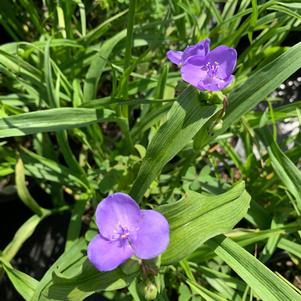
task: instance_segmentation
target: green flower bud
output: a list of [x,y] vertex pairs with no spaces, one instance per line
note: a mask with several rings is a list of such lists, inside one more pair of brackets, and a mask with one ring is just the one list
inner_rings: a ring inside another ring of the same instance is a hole
[[223,120],[220,120],[216,122],[213,126],[212,130],[213,132],[216,131],[220,130],[222,128],[223,124]]
[[157,294],[158,291],[156,286],[153,284],[154,283],[148,282],[146,286],[144,288],[144,295],[146,300],[154,300],[156,298]]
[[147,280],[146,282],[140,282],[138,285],[138,290],[141,295],[142,296],[147,300],[155,300],[157,296],[158,290],[155,284],[154,285],[151,281]]

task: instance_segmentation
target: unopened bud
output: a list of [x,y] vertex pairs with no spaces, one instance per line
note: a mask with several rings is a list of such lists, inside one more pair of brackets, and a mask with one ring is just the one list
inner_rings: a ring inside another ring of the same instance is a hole
[[217,91],[213,92],[207,92],[207,102],[210,104],[221,104],[223,103],[224,95],[221,91]]
[[153,283],[149,282],[148,282],[144,288],[144,295],[146,300],[154,300],[156,298],[157,294],[158,291],[156,286]]
[[140,282],[138,285],[138,290],[143,297],[147,300],[155,300],[157,296],[158,290],[155,284],[154,285],[151,281],[147,280],[147,282]]
[[215,123],[212,129],[212,131],[217,131],[221,129],[223,125],[223,120],[220,120],[216,123]]

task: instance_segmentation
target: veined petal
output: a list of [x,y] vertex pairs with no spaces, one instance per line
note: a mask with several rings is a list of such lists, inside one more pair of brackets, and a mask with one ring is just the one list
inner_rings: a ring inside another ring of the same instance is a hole
[[216,75],[220,78],[223,79],[228,78],[232,73],[235,67],[237,60],[237,54],[235,49],[234,48],[230,48],[226,46],[218,46],[207,55],[207,61],[211,63],[212,64],[216,63],[218,67]]
[[90,242],[88,246],[88,250],[87,255],[90,262],[100,271],[109,271],[114,269],[129,258],[134,255],[133,249],[131,248],[129,244],[120,245],[118,240],[114,241],[110,241],[104,238],[97,234]]
[[184,63],[188,60],[187,59],[193,56],[206,56],[208,52],[209,54],[210,48],[210,39],[208,38],[206,39],[201,41],[195,45],[191,46],[188,46],[184,51],[182,58],[182,62]]
[[182,51],[177,51],[169,50],[167,53],[167,58],[172,62],[175,64],[180,65],[182,61],[182,57],[183,53]]
[[228,78],[224,79],[220,79],[216,77],[214,78],[210,78],[209,76],[203,80],[199,82],[197,88],[200,90],[219,91],[223,89],[227,86],[233,81],[234,77],[235,76],[231,75]]
[[135,201],[131,197],[126,194],[122,193],[114,193],[109,196],[99,203],[96,210],[96,223],[102,236],[108,239],[113,239],[120,230],[121,228],[126,229],[130,232],[132,231],[135,232],[138,226],[142,216],[139,207]]
[[143,217],[139,226],[136,240],[131,242],[133,248],[136,256],[142,259],[150,259],[155,257],[164,252],[168,245],[169,241],[169,227],[168,223],[166,219],[163,215],[156,211],[152,210],[141,210]]
[[181,73],[183,80],[187,82],[196,87],[198,87],[198,83],[202,80],[207,77],[207,73],[204,68],[205,61],[205,57],[199,56],[192,56],[194,57],[190,57],[182,67],[181,69]]

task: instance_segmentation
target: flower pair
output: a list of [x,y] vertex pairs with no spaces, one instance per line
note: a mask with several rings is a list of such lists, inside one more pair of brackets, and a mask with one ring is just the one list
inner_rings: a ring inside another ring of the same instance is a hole
[[192,46],[188,46],[184,51],[175,51],[171,50],[167,52],[167,56],[170,61],[181,67],[181,75],[183,80],[187,82],[200,90],[218,91],[223,89],[233,81],[234,77],[232,74],[236,65],[237,57],[236,49],[221,45],[210,51],[210,40],[208,38]]

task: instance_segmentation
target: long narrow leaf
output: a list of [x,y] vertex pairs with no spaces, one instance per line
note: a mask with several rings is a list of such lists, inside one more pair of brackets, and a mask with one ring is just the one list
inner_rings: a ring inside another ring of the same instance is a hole
[[193,87],[189,87],[179,96],[178,101],[175,101],[168,114],[168,119],[158,131],[149,146],[132,189],[131,194],[135,200],[139,201],[152,181],[157,177],[164,166],[171,159],[189,143],[192,139],[206,123],[211,118],[220,111],[221,108],[217,105],[205,106],[201,104],[198,94]]
[[240,183],[224,194],[216,195],[204,195],[192,191],[188,191],[184,199],[174,204],[166,205],[158,208],[168,220],[170,225],[170,243],[166,251],[162,256],[162,264],[168,264],[179,261],[189,255],[198,247],[207,240],[212,237],[231,230],[236,223],[244,217],[249,207],[250,197],[244,189],[244,183]]
[[263,301],[269,301],[273,300],[278,301],[301,301],[301,296],[257,259],[229,238],[222,235],[207,242],[208,244],[220,258],[224,260],[241,278],[250,286]]
[[42,132],[58,131],[66,129],[83,127],[95,123],[100,122],[111,116],[113,112],[109,110],[105,110],[99,111],[94,109],[74,108],[60,108],[58,109],[52,109],[32,112],[23,114],[0,118],[0,138],[16,136],[20,136]]

